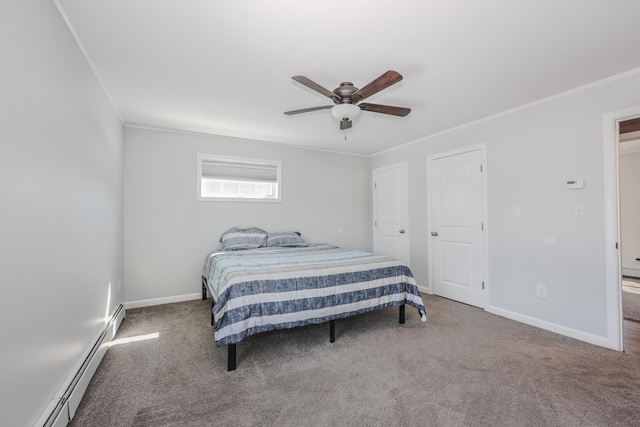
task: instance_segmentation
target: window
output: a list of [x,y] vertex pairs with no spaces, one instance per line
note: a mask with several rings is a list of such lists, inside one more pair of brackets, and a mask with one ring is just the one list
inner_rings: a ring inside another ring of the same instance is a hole
[[229,200],[260,201],[280,201],[281,163],[277,161],[227,157],[205,154],[197,154],[197,169],[198,187],[197,200]]

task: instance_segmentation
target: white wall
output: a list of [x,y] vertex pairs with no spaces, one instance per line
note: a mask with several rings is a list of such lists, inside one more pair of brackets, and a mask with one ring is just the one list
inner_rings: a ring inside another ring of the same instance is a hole
[[0,2],[0,50],[3,56],[0,71],[0,285],[0,335],[2,339],[0,358],[0,426],[30,426],[37,420],[104,325],[104,318],[123,300],[122,271],[123,222],[122,213],[122,126],[52,2],[9,0]]
[[[200,291],[203,261],[207,253],[218,248],[220,236],[227,228],[256,226],[269,231],[299,231],[308,242],[324,242],[355,249],[372,250],[370,205],[371,199],[369,158],[298,149],[242,140],[132,128],[126,128],[125,133],[125,260],[126,301],[146,304],[170,301],[173,297],[192,296]],[[277,160],[282,161],[282,203],[196,201],[196,156],[199,152],[213,154]],[[341,226],[343,234],[336,233]]]
[[619,182],[620,202],[621,236],[621,262],[623,274],[640,277],[640,261],[636,261],[636,258],[640,258],[640,151],[621,154],[619,162]]
[[[426,181],[426,160],[429,155],[479,143],[487,143],[489,282],[490,311],[603,345],[607,334],[605,279],[605,242],[603,166],[603,114],[640,105],[640,73],[614,80],[463,127],[373,157],[372,169],[403,161],[409,161],[411,267],[419,283],[427,282],[428,237]],[[567,190],[564,183],[571,178],[584,178],[587,186],[581,190]],[[535,297],[537,283],[548,285],[548,300]],[[558,247],[544,247],[544,236],[556,236]],[[584,216],[573,216],[575,203],[584,203]],[[514,205],[520,205],[522,216],[514,217],[511,210]]]

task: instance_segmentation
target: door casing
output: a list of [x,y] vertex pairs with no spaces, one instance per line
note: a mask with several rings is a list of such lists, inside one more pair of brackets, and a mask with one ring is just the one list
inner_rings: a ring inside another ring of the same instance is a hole
[[622,289],[621,280],[622,271],[619,246],[620,238],[619,171],[619,122],[640,116],[640,106],[609,113],[603,115],[603,150],[605,201],[605,264],[607,308],[607,334],[605,346],[614,350],[623,351]]

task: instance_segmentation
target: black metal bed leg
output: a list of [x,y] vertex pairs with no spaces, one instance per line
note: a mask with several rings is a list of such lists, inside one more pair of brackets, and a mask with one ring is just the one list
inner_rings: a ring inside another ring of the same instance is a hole
[[230,371],[236,370],[236,345],[235,343],[233,344],[229,344],[228,347],[228,366],[227,370]]
[[330,320],[330,342],[333,343],[335,342],[335,320]]
[[214,325],[214,317],[213,310],[215,303],[212,298],[211,309],[211,325]]
[[399,322],[400,324],[404,324],[405,322],[405,304],[401,304],[403,305],[399,306]]
[[205,282],[206,284],[206,280],[203,275],[202,280],[202,300],[206,300],[207,298],[207,294],[206,287]]

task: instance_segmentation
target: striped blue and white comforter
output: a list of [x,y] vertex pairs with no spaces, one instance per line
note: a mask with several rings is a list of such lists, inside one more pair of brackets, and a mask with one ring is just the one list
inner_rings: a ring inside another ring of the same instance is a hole
[[239,342],[245,337],[265,331],[321,323],[386,307],[408,304],[419,310],[422,320],[426,320],[424,305],[410,269],[400,261],[388,257],[321,244],[292,248],[264,248],[235,251],[210,252],[205,259],[203,274],[215,303],[213,310],[214,318],[214,334],[217,347]]

